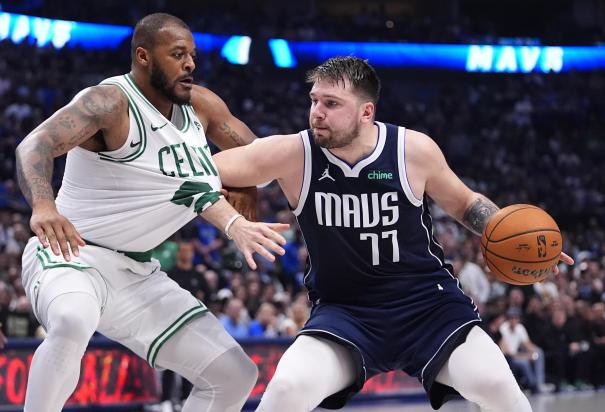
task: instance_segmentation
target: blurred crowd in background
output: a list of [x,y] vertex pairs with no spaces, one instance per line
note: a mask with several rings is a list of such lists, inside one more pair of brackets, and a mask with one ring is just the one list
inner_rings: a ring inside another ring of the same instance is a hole
[[[564,234],[564,250],[576,260],[574,267],[560,265],[560,274],[534,286],[518,287],[500,283],[487,271],[479,249],[479,240],[436,207],[432,208],[435,232],[466,293],[474,299],[484,321],[484,327],[501,346],[521,383],[532,391],[596,388],[605,386],[605,176],[601,171],[605,154],[605,76],[601,73],[534,74],[518,75],[379,70],[384,85],[376,119],[425,132],[439,143],[451,167],[472,189],[484,193],[500,206],[528,202],[543,207],[557,220]],[[129,70],[128,45],[117,51],[56,50],[0,41],[0,264],[0,320],[3,333],[10,338],[43,336],[20,282],[20,253],[31,235],[28,222],[30,209],[16,185],[14,150],[23,137],[83,88]],[[259,191],[258,208],[260,221],[291,223],[285,254],[273,263],[261,259],[258,270],[250,271],[233,244],[216,229],[199,218],[190,223],[154,252],[168,274],[206,303],[233,336],[239,339],[294,336],[309,316],[309,306],[303,282],[307,255],[301,233],[276,183]],[[12,11],[69,19],[131,24],[150,10],[170,10],[189,22],[194,30],[309,39],[370,39],[453,42],[510,35],[510,30],[463,12],[465,1],[459,1],[459,17],[451,10],[431,19],[405,19],[406,13],[393,14],[387,6],[359,12],[354,20],[346,12],[328,14],[318,1],[302,1],[304,13],[282,8],[263,8],[249,20],[249,5],[224,11],[228,2],[215,2],[202,12],[180,2],[151,1],[133,1],[129,14],[107,12],[123,2],[107,1],[103,12],[95,12],[77,2],[29,1],[27,9]],[[291,133],[308,128],[308,90],[302,70],[280,70],[259,62],[244,66],[230,65],[217,55],[204,54],[197,63],[196,81],[221,95],[235,115],[245,122],[259,137],[277,133]],[[535,29],[547,39],[575,39],[586,42],[604,39],[602,28],[558,24],[565,2],[554,1],[555,16]],[[60,187],[64,158],[55,160],[55,188]],[[287,13],[301,20],[284,19],[280,13]],[[520,25],[523,36],[535,34]],[[69,4],[60,10],[56,3]]]

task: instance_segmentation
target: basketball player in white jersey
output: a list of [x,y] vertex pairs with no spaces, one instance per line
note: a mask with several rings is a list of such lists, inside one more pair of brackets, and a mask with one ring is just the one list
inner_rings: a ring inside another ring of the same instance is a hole
[[[531,408],[498,347],[478,325],[480,318],[471,300],[463,294],[432,233],[432,226],[426,196],[430,197],[447,212],[476,234],[480,234],[489,219],[499,209],[488,198],[470,190],[449,168],[438,146],[426,135],[397,126],[374,121],[381,82],[367,61],[352,57],[337,57],[327,61],[310,72],[310,129],[295,135],[278,135],[256,140],[251,145],[222,152],[214,156],[225,184],[246,186],[277,179],[299,223],[309,251],[310,268],[304,279],[313,308],[309,320],[282,358],[257,410],[264,412],[308,412],[319,406],[337,410],[362,388],[365,381],[378,373],[402,369],[421,380],[435,410],[457,393],[476,403],[486,412],[529,412]],[[560,258],[567,263],[574,262],[563,253]]]
[[[222,230],[239,246],[251,268],[255,268],[253,252],[273,260],[273,253],[283,254],[284,238],[277,233],[288,225],[252,223],[237,213],[221,195],[221,183],[205,139],[208,132],[223,149],[253,140],[253,134],[243,123],[233,117],[222,100],[207,89],[192,84],[196,48],[190,29],[177,17],[158,13],[143,18],[135,27],[132,42],[132,70],[128,74],[108,79],[85,90],[29,134],[16,150],[19,185],[32,208],[31,227],[36,236],[29,240],[23,255],[23,283],[37,318],[49,334],[36,351],[31,365],[24,408],[26,412],[59,412],[78,383],[81,358],[95,329],[129,348],[154,366],[174,370],[195,385],[182,411],[239,412],[256,380],[257,368],[201,302],[168,278],[149,252],[198,214]],[[53,158],[68,152],[63,184],[55,202],[51,185]]]

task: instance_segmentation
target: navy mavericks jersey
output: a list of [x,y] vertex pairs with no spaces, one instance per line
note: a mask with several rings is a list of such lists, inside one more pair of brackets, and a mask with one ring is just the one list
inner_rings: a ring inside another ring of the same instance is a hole
[[405,154],[406,128],[375,122],[379,129],[378,142],[373,152],[353,166],[338,158],[329,151],[315,144],[311,129],[301,132],[305,154],[304,177],[298,207],[294,210],[308,247],[310,268],[305,277],[305,284],[309,290],[311,301],[375,306],[421,298],[429,284],[431,292],[445,279],[452,281],[451,267],[444,263],[443,251],[433,237],[432,224],[426,199],[417,199],[411,189],[406,175]]

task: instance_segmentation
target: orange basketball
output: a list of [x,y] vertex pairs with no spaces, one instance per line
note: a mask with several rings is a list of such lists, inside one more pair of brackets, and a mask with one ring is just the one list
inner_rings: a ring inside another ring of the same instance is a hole
[[481,238],[481,249],[488,266],[498,279],[504,282],[517,285],[527,285],[541,281],[551,273],[554,266],[558,263],[560,254],[562,250],[562,238],[558,226],[552,217],[543,210],[535,206],[526,204],[516,204],[504,208],[493,215],[486,226]]

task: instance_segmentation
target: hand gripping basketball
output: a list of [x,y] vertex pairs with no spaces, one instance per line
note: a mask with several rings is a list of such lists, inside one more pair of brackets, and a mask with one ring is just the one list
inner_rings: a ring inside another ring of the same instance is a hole
[[484,229],[481,239],[481,249],[488,267],[498,279],[504,282],[517,285],[527,285],[542,281],[551,273],[558,274],[557,263],[561,260],[568,264],[573,264],[573,259],[562,252],[562,237],[558,226],[552,217],[543,210],[535,206],[526,204],[516,204],[504,208],[494,214]]

